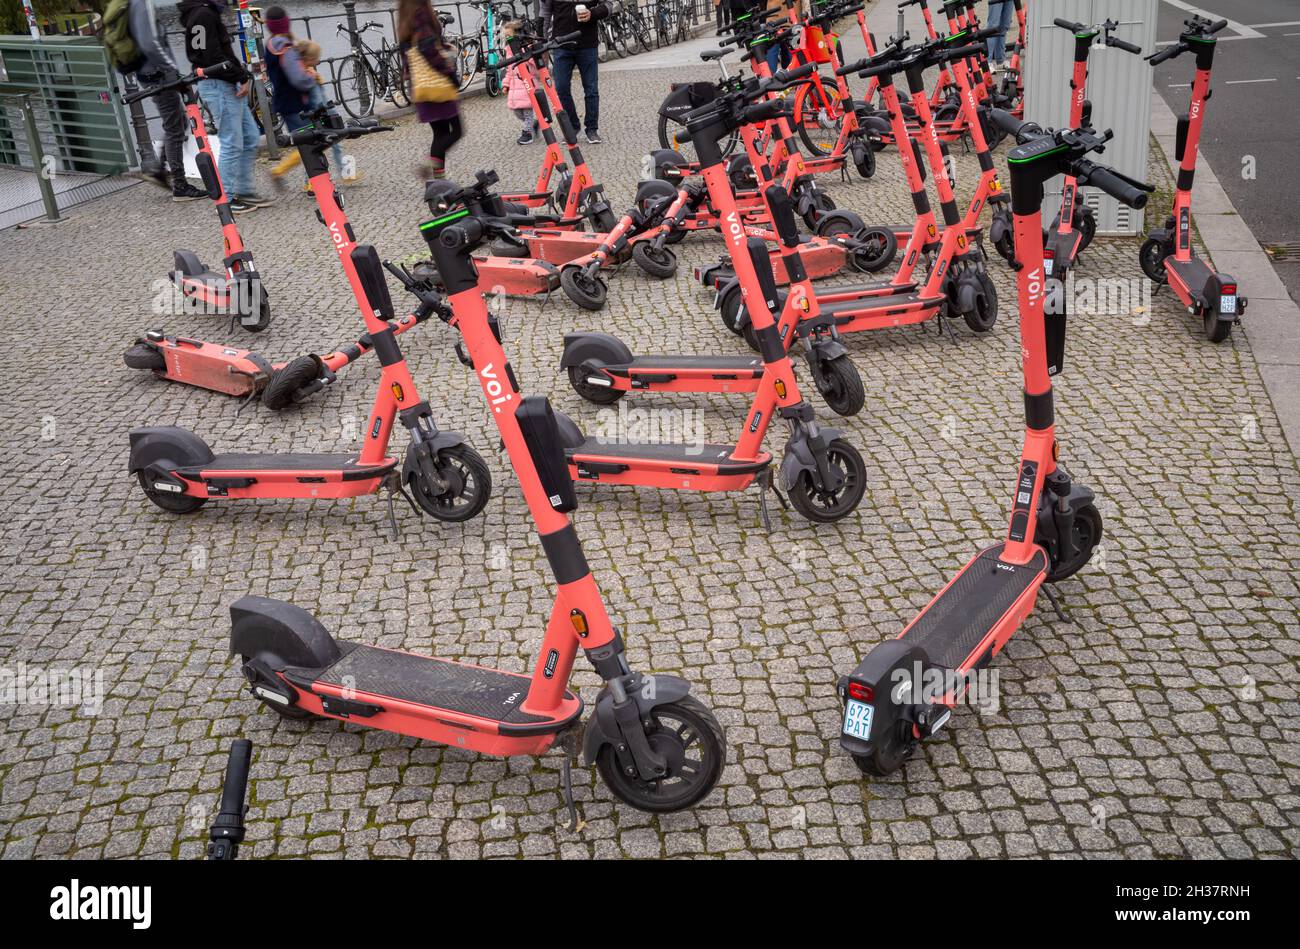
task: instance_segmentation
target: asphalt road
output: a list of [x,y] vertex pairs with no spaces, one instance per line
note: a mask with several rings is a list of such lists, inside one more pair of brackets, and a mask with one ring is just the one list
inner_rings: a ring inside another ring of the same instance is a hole
[[[1295,178],[1295,156],[1300,150],[1300,129],[1295,120],[1300,92],[1300,4],[1294,0],[1216,0],[1198,6],[1183,0],[1164,0],[1160,3],[1158,42],[1173,42],[1181,31],[1183,20],[1195,12],[1232,21],[1219,35],[1211,83],[1212,96],[1207,107],[1201,149],[1240,214],[1266,249],[1292,244],[1285,257],[1270,250],[1274,267],[1293,298],[1300,301],[1300,223]],[[1177,115],[1187,110],[1195,60],[1186,54],[1155,68],[1155,87]]]

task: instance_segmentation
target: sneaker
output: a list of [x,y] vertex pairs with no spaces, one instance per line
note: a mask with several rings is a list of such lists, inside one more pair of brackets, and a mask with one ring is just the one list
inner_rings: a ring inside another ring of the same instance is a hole
[[207,191],[197,188],[182,180],[175,183],[171,188],[172,198],[173,202],[187,202],[207,197]]
[[160,187],[168,190],[172,190],[172,182],[169,177],[166,167],[162,164],[158,164],[151,170],[143,172],[141,177],[145,180]]
[[363,180],[364,176],[362,172],[358,171],[351,175],[345,175],[339,179],[340,183],[347,185],[354,185]]
[[270,206],[275,203],[276,199],[267,197],[260,195],[255,192],[238,195],[237,200],[254,207]]
[[517,144],[522,145],[530,145],[534,140],[534,134],[530,131],[524,130],[517,139]]
[[585,134],[586,143],[595,145],[604,143],[598,132],[594,130],[588,130]]
[[256,210],[258,206],[247,203],[243,198],[233,198],[228,205],[233,214],[241,214],[250,212]]

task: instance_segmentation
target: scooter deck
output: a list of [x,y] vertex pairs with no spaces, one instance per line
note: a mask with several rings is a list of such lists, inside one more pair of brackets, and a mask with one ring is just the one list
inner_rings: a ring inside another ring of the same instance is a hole
[[360,464],[357,455],[349,453],[226,453],[216,455],[211,462],[201,465],[176,470],[185,476],[222,477],[246,473],[254,476],[261,472],[273,471],[280,475],[297,472],[305,474],[336,473],[344,481],[378,477],[390,471],[396,464],[396,459],[390,458],[375,464]]
[[732,373],[753,371],[761,374],[763,367],[762,359],[758,357],[733,356],[704,356],[667,355],[663,356],[642,356],[625,366],[605,367],[613,374],[634,374],[641,371],[652,371],[656,372],[678,370],[695,373],[724,372]]
[[679,489],[712,490],[740,489],[749,485],[756,475],[768,468],[772,459],[769,453],[761,451],[755,459],[734,459],[735,445],[626,442],[604,443],[589,436],[584,442],[566,450],[571,475],[577,480]]
[[1029,612],[1048,569],[1047,553],[1040,548],[1027,564],[1011,564],[1000,558],[1005,546],[1001,544],[982,550],[940,591],[899,636],[923,648],[931,662],[951,670],[967,670],[985,663],[1000,650],[1001,646]]
[[[376,705],[387,711],[391,699],[437,712],[448,712],[482,721],[499,734],[534,734],[557,731],[581,716],[582,700],[567,689],[554,717],[524,712],[531,684],[531,676],[366,645],[339,643],[345,653],[330,666],[318,669],[287,667],[283,676],[297,687],[313,690],[323,686],[339,690],[359,703]],[[322,710],[330,714],[330,703],[327,697]]]
[[827,302],[821,306],[822,315],[833,318],[840,332],[854,332],[888,328],[923,322],[936,315],[945,300],[943,296],[927,298],[913,292]]

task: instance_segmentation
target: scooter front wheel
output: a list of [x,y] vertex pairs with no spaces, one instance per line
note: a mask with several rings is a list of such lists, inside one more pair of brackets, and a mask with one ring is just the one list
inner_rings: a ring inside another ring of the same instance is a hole
[[560,284],[566,295],[575,303],[585,309],[595,311],[602,309],[607,299],[608,287],[597,275],[589,274],[583,267],[571,266],[562,270],[560,276]]
[[147,498],[155,505],[166,512],[176,514],[183,514],[195,512],[204,505],[207,499],[184,494],[157,490],[150,484],[145,471],[137,471],[137,477],[140,485]]
[[1072,525],[1072,541],[1074,553],[1070,558],[1051,564],[1045,579],[1054,583],[1074,575],[1088,563],[1096,546],[1100,543],[1103,533],[1103,527],[1101,515],[1092,503],[1079,508],[1074,517]]
[[860,374],[854,363],[845,355],[831,360],[820,367],[820,373],[816,374],[817,387],[827,404],[836,414],[846,417],[857,414],[865,405],[865,388]]
[[976,294],[973,308],[962,315],[969,328],[978,333],[985,333],[991,330],[996,322],[998,314],[998,298],[996,288],[991,279],[985,272],[980,272],[978,276],[981,291]]
[[596,757],[597,770],[610,791],[620,800],[640,810],[655,813],[675,812],[691,807],[710,793],[721,777],[726,755],[725,733],[713,713],[700,701],[688,695],[677,701],[654,707],[643,722],[650,747],[668,761],[668,773],[664,778],[648,781],[634,774],[628,775],[621,769],[613,745],[605,745]]
[[262,402],[269,409],[278,411],[302,401],[316,389],[311,385],[321,376],[321,367],[316,357],[308,355],[296,358],[277,371],[273,373],[262,394]]
[[1165,260],[1168,254],[1162,242],[1149,237],[1141,246],[1139,252],[1139,260],[1141,268],[1146,276],[1155,283],[1161,285],[1165,284],[1168,278],[1165,266]]
[[650,244],[645,242],[633,245],[632,252],[632,259],[642,271],[650,276],[660,279],[666,279],[673,276],[677,270],[678,262],[675,254],[666,248],[657,248]]
[[435,494],[432,489],[418,473],[418,465],[408,477],[408,486],[416,503],[426,512],[443,522],[461,522],[469,520],[481,512],[488,502],[491,492],[490,472],[485,462],[474,449],[466,445],[458,445],[441,450],[434,461],[439,475],[448,485],[442,492]]
[[821,523],[830,523],[845,517],[857,507],[865,493],[866,479],[865,464],[859,452],[849,443],[841,439],[834,439],[827,448],[827,465],[841,474],[842,482],[837,490],[825,490],[814,485],[812,473],[806,470],[801,472],[789,492],[790,501],[796,510],[808,520]]
[[897,250],[897,238],[891,230],[884,227],[872,226],[861,229],[855,236],[856,244],[851,250],[850,261],[853,267],[860,272],[873,273],[880,271],[893,261]]

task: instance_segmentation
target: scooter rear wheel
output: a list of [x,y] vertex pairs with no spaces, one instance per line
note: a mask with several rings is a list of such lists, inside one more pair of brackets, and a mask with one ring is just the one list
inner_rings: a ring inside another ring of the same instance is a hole
[[146,343],[137,343],[125,351],[123,358],[127,367],[140,370],[162,371],[166,369],[165,357],[154,347]]
[[473,518],[483,510],[491,496],[491,477],[487,464],[474,449],[466,445],[458,445],[439,451],[436,460],[440,474],[451,486],[440,494],[433,494],[418,475],[412,474],[408,480],[408,486],[415,501],[424,511],[444,522],[462,522]]
[[603,308],[607,298],[608,287],[598,276],[590,275],[581,267],[572,266],[562,269],[560,276],[560,284],[565,293],[574,303],[587,310],[597,311]]
[[828,464],[833,468],[838,468],[844,477],[844,484],[835,492],[823,492],[814,485],[811,474],[806,470],[801,472],[789,492],[790,501],[797,511],[809,520],[820,523],[830,523],[845,517],[857,507],[865,493],[866,479],[865,465],[859,452],[849,443],[841,439],[834,439],[827,448]]
[[140,485],[147,498],[155,505],[166,512],[176,514],[183,514],[195,512],[204,505],[207,499],[181,494],[156,490],[149,482],[145,472],[137,471],[137,477]]
[[876,777],[884,777],[898,770],[919,744],[913,735],[911,722],[898,721],[893,728],[887,730],[876,743],[871,754],[851,756],[861,773]]
[[658,279],[666,279],[673,276],[677,270],[678,262],[675,254],[666,248],[656,248],[648,243],[643,242],[633,245],[632,252],[632,258],[639,268],[649,275]]
[[1216,311],[1208,310],[1205,314],[1203,320],[1204,329],[1208,340],[1215,343],[1220,343],[1225,341],[1230,337],[1233,326],[1233,322],[1221,319]]
[[668,774],[664,779],[649,781],[622,773],[613,745],[605,745],[597,755],[596,766],[601,778],[616,797],[639,810],[655,813],[675,812],[691,807],[711,792],[721,776],[726,756],[725,734],[713,713],[697,699],[688,695],[677,701],[654,707],[649,714],[646,736],[651,747],[668,760]]
[[1074,518],[1072,529],[1073,535],[1072,539],[1075,552],[1072,557],[1051,565],[1046,576],[1046,581],[1055,583],[1074,575],[1088,563],[1095,548],[1103,537],[1103,525],[1101,515],[1093,505],[1089,504],[1079,509]]
[[588,372],[581,366],[571,366],[567,369],[571,386],[578,395],[587,401],[600,405],[607,405],[615,402],[624,395],[625,391],[618,388],[595,385],[587,382]]
[[301,390],[320,377],[320,365],[315,356],[305,355],[296,358],[277,371],[273,373],[262,394],[262,402],[269,409],[278,411],[300,402],[307,396],[299,394]]

